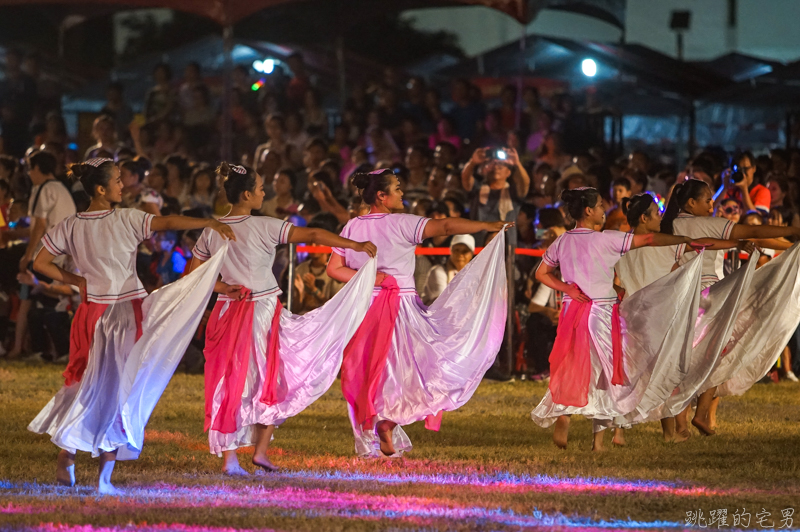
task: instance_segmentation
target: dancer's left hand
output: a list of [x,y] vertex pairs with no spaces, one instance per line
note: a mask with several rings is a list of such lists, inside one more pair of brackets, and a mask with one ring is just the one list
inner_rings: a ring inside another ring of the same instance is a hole
[[226,239],[235,241],[236,239],[235,235],[232,229],[229,225],[219,222],[215,220],[211,220],[209,227],[213,230],[219,233],[222,237]]

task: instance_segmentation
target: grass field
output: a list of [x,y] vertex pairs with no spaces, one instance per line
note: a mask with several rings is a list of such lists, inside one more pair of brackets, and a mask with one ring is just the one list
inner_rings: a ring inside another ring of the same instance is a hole
[[[354,457],[352,436],[338,382],[320,401],[276,431],[270,458],[284,469],[275,474],[233,480],[220,474],[221,460],[208,453],[203,424],[203,376],[178,374],[172,380],[148,425],[145,448],[139,461],[118,463],[114,482],[127,492],[122,498],[96,497],[93,487],[97,477],[96,462],[87,455],[79,455],[76,466],[78,487],[69,489],[54,486],[56,448],[44,437],[27,432],[26,426],[59,388],[61,379],[58,368],[0,364],[0,407],[3,413],[0,452],[0,529],[25,527],[38,530],[183,530],[192,532],[243,529],[298,530],[316,532],[332,530],[383,530],[666,529],[686,528],[687,512],[702,512],[702,523],[718,529],[720,510],[728,510],[723,529],[800,528],[800,386],[789,383],[758,385],[743,397],[722,400],[717,437],[694,437],[682,445],[661,442],[659,424],[641,425],[628,432],[627,448],[610,448],[600,456],[590,452],[591,428],[589,421],[577,417],[572,424],[569,450],[561,451],[551,443],[551,431],[538,428],[528,416],[545,391],[545,384],[526,382],[484,382],[470,402],[458,411],[444,414],[441,432],[426,431],[420,422],[406,429],[416,448],[401,460],[362,460]],[[247,450],[239,458],[251,472]]]

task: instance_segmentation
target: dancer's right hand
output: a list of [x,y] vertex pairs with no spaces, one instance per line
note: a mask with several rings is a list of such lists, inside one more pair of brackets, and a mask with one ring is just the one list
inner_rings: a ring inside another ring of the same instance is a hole
[[587,303],[591,301],[591,299],[583,293],[583,291],[579,288],[577,284],[569,283],[569,289],[564,293],[572,299],[579,302]]
[[388,275],[382,272],[377,272],[376,277],[375,285],[373,286],[380,286],[384,280],[385,280]]
[[227,285],[224,290],[223,294],[234,300],[238,301],[242,300],[243,296],[242,289],[242,285]]
[[486,227],[487,232],[492,233],[501,232],[499,231],[507,230],[515,225],[514,222],[498,221],[496,222],[487,222],[487,229]]
[[366,241],[368,242],[356,242],[352,249],[358,252],[364,252],[368,254],[372,258],[376,257],[377,252],[377,248],[372,242]]
[[226,239],[235,241],[236,239],[235,235],[232,229],[229,225],[219,222],[215,220],[211,220],[209,226],[213,230],[217,232]]

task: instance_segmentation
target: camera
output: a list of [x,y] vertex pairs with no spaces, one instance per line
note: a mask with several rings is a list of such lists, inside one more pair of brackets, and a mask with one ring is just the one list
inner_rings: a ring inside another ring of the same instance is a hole
[[743,172],[739,165],[735,164],[731,167],[731,171],[730,178],[733,183],[739,183],[743,181],[745,177]]
[[489,151],[487,155],[491,159],[497,160],[503,162],[507,162],[508,158],[507,152],[501,148],[496,148]]

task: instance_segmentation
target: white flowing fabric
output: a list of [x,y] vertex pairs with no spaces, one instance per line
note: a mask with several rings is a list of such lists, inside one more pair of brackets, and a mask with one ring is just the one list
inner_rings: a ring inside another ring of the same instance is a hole
[[[470,399],[497,355],[504,336],[507,310],[507,286],[505,266],[505,235],[501,233],[459,273],[430,307],[426,308],[418,296],[401,295],[399,310],[383,379],[375,400],[376,417],[374,425],[380,420],[389,420],[398,424],[393,431],[393,443],[398,455],[409,451],[413,446],[401,426],[422,420],[428,416],[457,409]],[[363,431],[349,410],[355,438],[355,449],[359,456],[383,457],[376,430]]]
[[595,433],[611,426],[627,426],[631,423],[623,417],[636,412],[640,405],[662,404],[675,386],[668,383],[680,381],[680,368],[686,366],[691,347],[692,332],[699,302],[702,260],[694,260],[629,296],[620,305],[623,357],[628,385],[612,385],[613,366],[612,321],[613,302],[596,302],[591,305],[589,321],[591,361],[592,372],[587,405],[583,407],[567,406],[553,402],[549,389],[531,415],[532,420],[543,427],[550,427],[560,415],[581,415],[592,419]]
[[28,429],[36,433],[48,433],[55,445],[73,453],[77,451],[90,452],[95,458],[104,452],[118,450],[117,460],[137,459],[143,447],[145,425],[183,355],[202,317],[209,297],[214,288],[227,246],[202,266],[187,276],[156,291],[144,298],[142,305],[142,337],[136,342],[136,325],[131,300],[110,305],[97,323],[86,369],[80,382],[62,388],[29,425]]
[[[276,306],[276,297],[256,299],[252,325],[253,345],[249,361],[241,405],[237,413],[236,432],[228,434],[209,429],[209,444],[211,453],[220,455],[224,451],[254,445],[254,425],[280,425],[287,419],[298,414],[324,394],[334,382],[341,366],[344,349],[363,319],[370,305],[377,269],[376,260],[371,258],[335,296],[321,307],[303,315],[295,315],[284,309],[280,317],[278,387],[278,396],[283,398],[279,403],[272,405],[263,404],[260,399],[266,377],[268,336]],[[224,393],[225,382],[221,379],[214,392],[212,426],[219,412]],[[231,303],[227,302],[222,312],[226,311]]]
[[662,395],[666,394],[667,399],[660,405],[642,405],[626,417],[627,423],[638,423],[658,420],[676,415],[688,407],[697,395],[710,387],[706,385],[713,372],[727,356],[725,350],[731,337],[737,317],[743,308],[746,296],[749,291],[758,258],[757,254],[747,265],[720,281],[713,284],[702,291],[694,329],[692,348],[679,384],[671,389],[667,384],[658,393]]
[[[728,353],[712,374],[707,384],[719,385],[716,396],[742,395],[768,372],[780,355],[800,323],[800,246],[796,244],[788,250],[755,271],[750,288],[736,320]],[[757,257],[750,261],[757,262]]]

